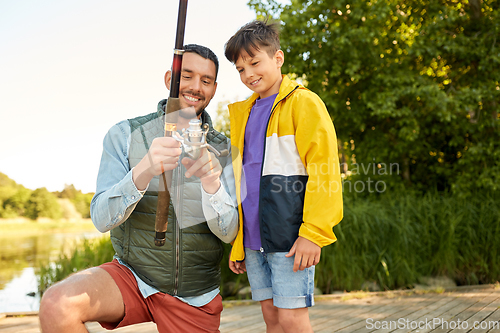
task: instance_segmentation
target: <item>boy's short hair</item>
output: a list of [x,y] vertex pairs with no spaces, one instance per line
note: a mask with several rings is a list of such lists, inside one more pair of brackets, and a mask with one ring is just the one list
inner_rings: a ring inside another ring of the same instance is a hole
[[183,50],[184,48],[184,53],[195,53],[206,59],[211,60],[215,65],[216,72],[215,79],[216,81],[219,67],[219,62],[217,57],[213,51],[207,47],[201,45],[195,44],[186,44],[188,45],[184,45]]
[[241,54],[242,50],[246,51],[250,57],[254,56],[253,50],[258,50],[262,49],[267,52],[270,57],[273,57],[276,52],[280,49],[279,30],[279,23],[259,20],[255,20],[241,27],[228,41],[225,45],[225,55],[228,60],[233,63],[236,63]]

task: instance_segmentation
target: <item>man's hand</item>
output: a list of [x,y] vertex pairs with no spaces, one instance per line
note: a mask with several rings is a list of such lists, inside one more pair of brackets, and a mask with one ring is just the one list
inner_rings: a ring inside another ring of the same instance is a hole
[[322,248],[305,238],[299,236],[289,252],[286,256],[287,257],[295,256],[293,271],[297,273],[297,270],[303,270],[316,264],[320,262],[321,249]]
[[185,166],[187,170],[185,174],[186,177],[189,178],[194,175],[200,178],[203,188],[208,194],[212,194],[216,193],[220,186],[220,176],[222,172],[222,168],[220,163],[213,153],[209,152],[206,148],[202,148],[200,156],[196,161],[186,157],[182,159],[181,163]]
[[178,160],[182,150],[180,147],[180,143],[171,137],[158,137],[153,140],[148,152],[138,164],[134,167],[132,177],[137,189],[141,190],[145,189],[153,177],[161,174],[165,171],[175,169],[178,164]]

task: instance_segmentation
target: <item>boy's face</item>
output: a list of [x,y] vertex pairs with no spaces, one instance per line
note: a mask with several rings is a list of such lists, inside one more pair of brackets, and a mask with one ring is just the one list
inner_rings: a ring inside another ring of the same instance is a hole
[[270,96],[279,92],[279,88],[282,80],[281,74],[281,70],[284,60],[284,54],[280,49],[271,58],[267,52],[261,49],[262,50],[253,50],[254,57],[250,57],[247,52],[243,50],[235,64],[240,76],[241,81],[249,88],[260,95],[260,98],[265,98]]
[[[179,99],[182,108],[194,107],[197,116],[199,116],[209,103],[213,97],[215,93],[217,85],[215,81],[216,70],[214,62],[208,59],[204,58],[197,54],[192,52],[187,52],[183,54],[179,93]],[[171,71],[168,71],[165,76],[165,83],[168,89],[170,89],[171,77]],[[190,116],[186,118],[192,118]]]

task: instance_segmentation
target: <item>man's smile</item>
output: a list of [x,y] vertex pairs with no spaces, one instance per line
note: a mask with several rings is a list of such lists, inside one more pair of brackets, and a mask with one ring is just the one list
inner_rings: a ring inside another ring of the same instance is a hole
[[186,92],[181,92],[181,94],[187,104],[191,106],[197,107],[204,99],[203,97],[195,93],[188,91]]
[[193,97],[186,95],[183,96],[189,101],[193,102],[197,102],[201,99]]

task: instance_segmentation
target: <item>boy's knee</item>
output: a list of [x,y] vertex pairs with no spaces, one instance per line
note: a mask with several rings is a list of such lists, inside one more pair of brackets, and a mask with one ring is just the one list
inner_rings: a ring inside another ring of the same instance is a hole
[[278,308],[275,307],[272,300],[269,300],[261,302],[261,306],[264,319],[266,323],[266,325],[271,326],[279,325],[279,317]]
[[301,332],[307,332],[307,329],[310,328],[310,322],[309,317],[308,308],[299,308],[297,309],[279,309],[279,322],[282,327],[286,332],[290,332],[297,331],[299,328]]

